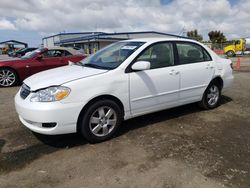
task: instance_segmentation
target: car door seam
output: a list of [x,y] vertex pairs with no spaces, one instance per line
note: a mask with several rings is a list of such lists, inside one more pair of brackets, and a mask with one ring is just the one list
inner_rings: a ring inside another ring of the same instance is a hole
[[167,92],[163,92],[156,95],[150,95],[143,97],[136,98],[131,100],[133,102],[134,102],[145,99],[157,97],[166,95],[176,93],[180,91],[178,90],[172,90],[174,91]]

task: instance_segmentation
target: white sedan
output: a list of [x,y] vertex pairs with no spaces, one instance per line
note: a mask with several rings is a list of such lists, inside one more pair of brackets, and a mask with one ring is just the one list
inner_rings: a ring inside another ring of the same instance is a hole
[[32,131],[43,134],[50,135],[62,134],[79,132],[90,142],[94,143],[103,141],[112,137],[117,130],[122,121],[138,116],[190,103],[198,102],[204,109],[212,109],[218,106],[222,91],[231,85],[233,78],[230,60],[218,57],[213,51],[199,42],[187,39],[173,38],[149,38],[145,39],[135,39],[115,43],[99,51],[95,54],[78,63],[38,73],[26,79],[20,90],[15,97],[15,106],[21,122]]

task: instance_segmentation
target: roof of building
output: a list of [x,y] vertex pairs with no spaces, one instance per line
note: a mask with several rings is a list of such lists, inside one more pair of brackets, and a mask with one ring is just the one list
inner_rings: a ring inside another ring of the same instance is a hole
[[28,45],[28,44],[20,41],[14,40],[6,40],[8,41],[4,41],[0,42],[0,44],[20,44],[25,46],[26,48]]
[[87,34],[91,34],[89,35],[93,34],[104,33],[102,32],[70,32],[68,33],[60,33],[52,35],[42,38],[42,40],[45,39],[57,36],[64,35],[74,35],[85,34],[83,35]]
[[[188,38],[182,36],[171,34],[161,32],[151,31],[144,31],[140,32],[123,32],[113,33],[95,32],[77,33],[72,33],[75,34],[87,34],[87,35],[80,37],[65,39],[59,41],[61,42],[57,42],[54,44],[58,45],[68,43],[70,43],[82,41],[86,41],[105,40],[115,40],[117,41],[130,39],[129,37],[129,35],[133,34],[155,34],[164,35],[169,37],[184,38]],[[128,35],[128,36],[122,37],[117,35]],[[71,33],[67,33],[68,35],[73,34]],[[54,36],[49,36],[52,37]],[[65,32],[64,34],[66,34]],[[49,38],[48,36],[47,38]]]

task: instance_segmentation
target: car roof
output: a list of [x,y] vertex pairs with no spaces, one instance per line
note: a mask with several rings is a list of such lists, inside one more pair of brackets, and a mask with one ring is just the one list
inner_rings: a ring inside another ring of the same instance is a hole
[[193,42],[197,42],[197,41],[190,39],[185,38],[169,37],[160,37],[156,38],[140,38],[127,40],[125,41],[144,42],[154,42],[169,41],[184,41]]
[[82,54],[80,52],[70,47],[51,47],[47,49],[50,50],[65,50],[69,52],[73,55],[77,55]]

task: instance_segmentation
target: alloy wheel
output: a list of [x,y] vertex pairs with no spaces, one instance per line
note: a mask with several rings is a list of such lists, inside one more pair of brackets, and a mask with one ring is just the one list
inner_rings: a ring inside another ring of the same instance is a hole
[[3,69],[1,70],[0,71],[0,86],[6,87],[11,86],[15,83],[16,79],[16,77],[14,73],[12,72],[14,71]]
[[115,111],[111,107],[105,106],[101,106],[103,107],[100,107],[92,113],[92,114],[89,121],[89,127],[91,131],[94,135],[99,137],[103,137],[107,135],[112,132],[112,131],[115,127],[117,123],[117,115]]
[[219,96],[220,95],[218,86],[214,85],[212,85],[209,89],[208,93],[207,94],[207,101],[210,106],[212,106],[216,104],[218,102]]

